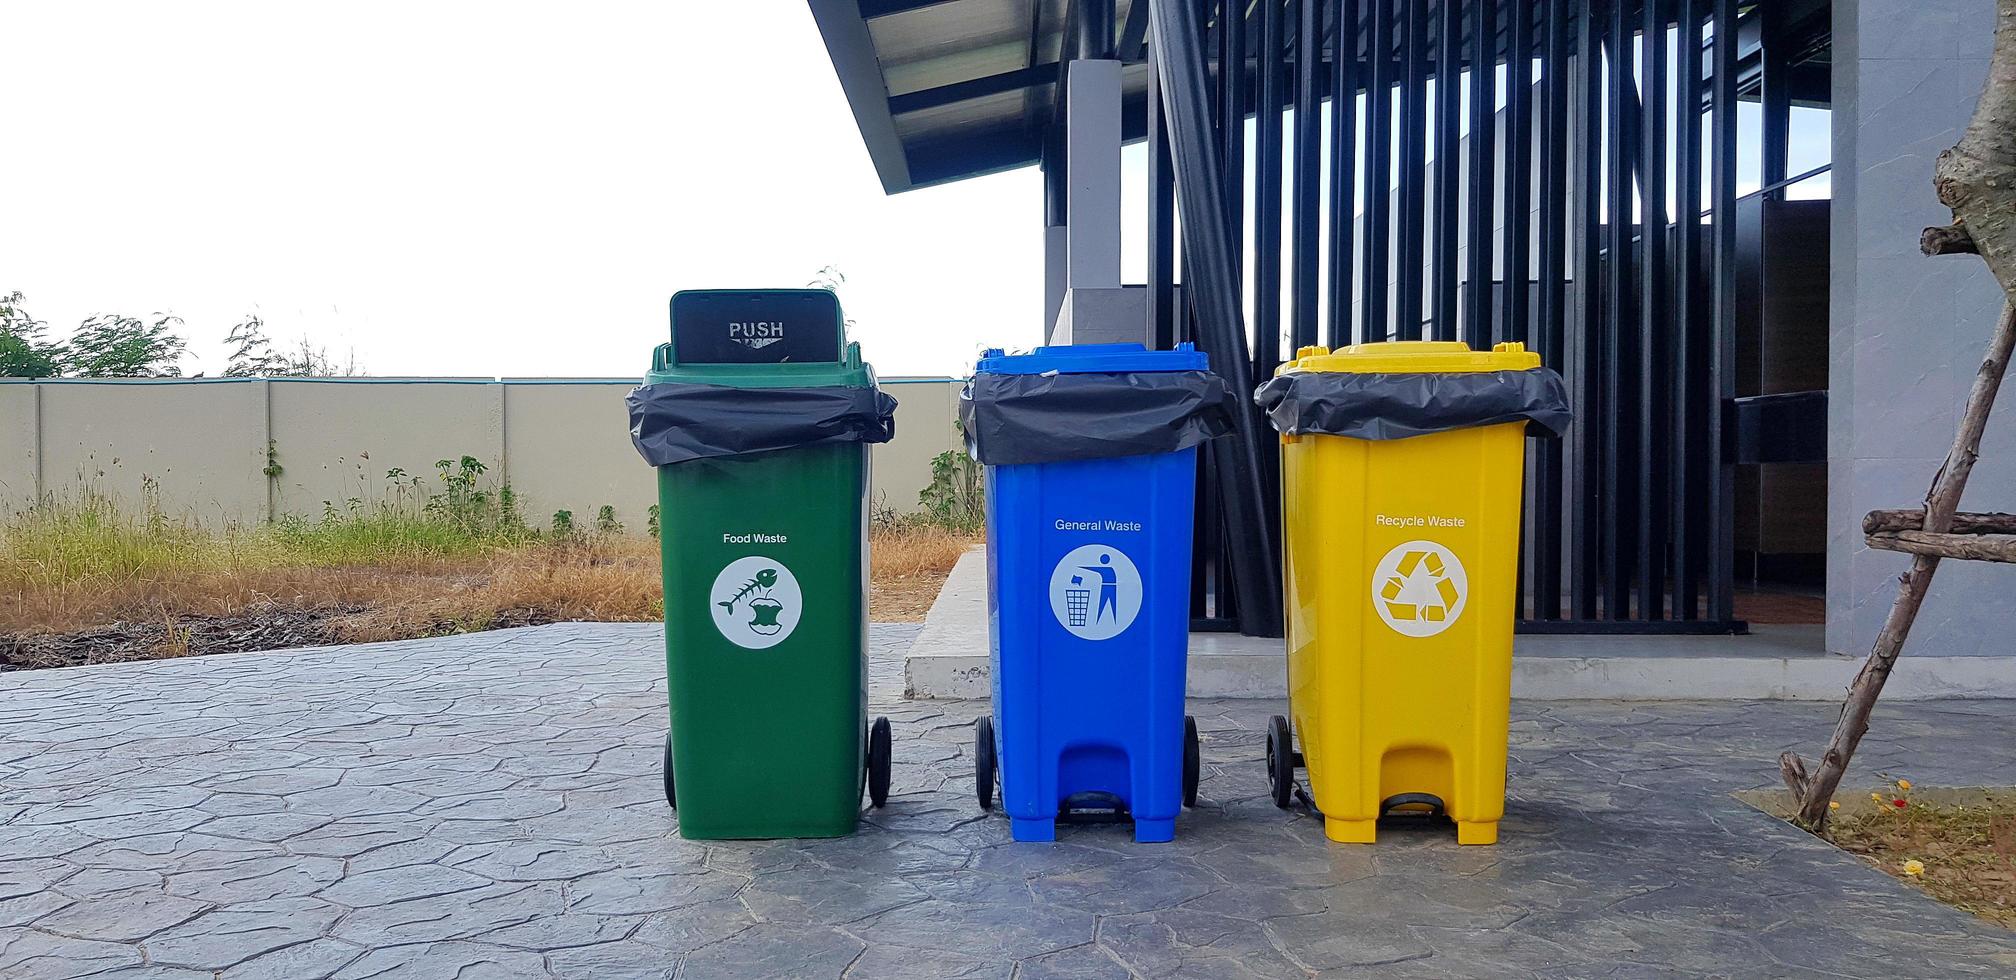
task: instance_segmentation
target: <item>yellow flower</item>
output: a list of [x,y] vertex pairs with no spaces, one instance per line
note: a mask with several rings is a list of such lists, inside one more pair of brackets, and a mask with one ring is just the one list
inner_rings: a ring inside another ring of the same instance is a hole
[[1904,862],[1902,866],[1902,870],[1907,876],[1916,877],[1921,877],[1925,872],[1925,865],[1920,861],[1916,859],[1912,859]]
[[1840,805],[1838,801],[1829,801],[1829,810],[1838,810]]
[[1907,779],[1899,779],[1896,784],[1900,790],[1907,792],[1911,790],[1912,786],[1911,782]]
[[1873,802],[1879,805],[1882,805],[1884,801],[1882,796],[1880,793],[1872,792],[1871,797]]

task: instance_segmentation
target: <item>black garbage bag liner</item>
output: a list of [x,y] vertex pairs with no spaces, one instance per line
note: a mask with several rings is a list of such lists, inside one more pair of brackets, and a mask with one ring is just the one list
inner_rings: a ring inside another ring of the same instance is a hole
[[981,373],[973,377],[962,393],[959,412],[969,454],[985,465],[1014,465],[1131,456],[1181,451],[1231,432],[1237,397],[1221,377],[1209,371],[1006,374]]
[[884,443],[893,438],[895,399],[877,388],[825,386],[821,387],[743,388],[707,384],[666,382],[639,386],[626,396],[633,444],[647,462],[657,467],[696,459],[733,456],[830,443]]
[[1488,372],[1412,373],[1291,372],[1266,381],[1253,396],[1276,430],[1286,434],[1330,434],[1369,440],[1396,440],[1442,431],[1526,420],[1529,434],[1556,437],[1563,435],[1572,419],[1563,380],[1554,370],[1542,368]]

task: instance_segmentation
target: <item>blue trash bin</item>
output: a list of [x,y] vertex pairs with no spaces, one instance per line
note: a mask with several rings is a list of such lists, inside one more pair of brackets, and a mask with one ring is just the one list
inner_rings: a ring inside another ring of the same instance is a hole
[[[1107,809],[1132,817],[1137,842],[1170,842],[1181,805],[1195,802],[1198,762],[1195,725],[1184,713],[1197,443],[1220,432],[1200,433],[1180,450],[1140,452],[1179,425],[1150,421],[1151,435],[1126,447],[1133,455],[985,467],[993,715],[975,725],[976,787],[983,807],[991,807],[997,764],[1002,803],[1016,841],[1053,841],[1060,810]],[[1139,390],[1190,373],[1193,396],[1208,357],[1187,344],[1170,351],[1149,351],[1137,343],[1044,347],[1023,356],[988,350],[976,367],[976,390],[998,375],[1023,375],[1024,441],[1085,439],[1099,417],[1121,416],[1100,404],[1142,405]],[[1144,414],[1216,410],[1165,398]],[[1073,375],[1105,375],[1093,396],[1070,384]],[[1051,429],[1040,413],[1046,398],[1061,408]]]

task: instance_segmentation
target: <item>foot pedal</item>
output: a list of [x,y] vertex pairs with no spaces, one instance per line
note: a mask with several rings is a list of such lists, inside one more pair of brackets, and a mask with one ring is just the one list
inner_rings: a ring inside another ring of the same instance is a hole
[[1435,818],[1445,816],[1444,802],[1436,795],[1424,793],[1404,793],[1383,800],[1380,806],[1380,815]]

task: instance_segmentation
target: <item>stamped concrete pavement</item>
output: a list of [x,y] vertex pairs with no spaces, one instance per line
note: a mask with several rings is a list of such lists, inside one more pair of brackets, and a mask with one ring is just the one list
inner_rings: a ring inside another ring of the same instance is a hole
[[[1973,920],[1730,798],[1730,791],[1771,784],[1777,751],[1824,738],[1834,709],[1823,704],[1551,702],[1514,705],[1509,809],[1500,846],[1459,849],[1447,828],[1391,827],[1374,847],[1326,844],[1317,820],[1267,803],[1261,730],[1276,701],[1196,701],[1205,765],[1200,806],[1181,817],[1175,844],[1134,845],[1124,824],[1066,826],[1055,846],[1011,843],[1005,818],[982,814],[972,800],[970,726],[984,703],[901,701],[900,654],[914,627],[873,627],[875,709],[895,722],[894,798],[850,839],[696,843],[680,839],[657,778],[666,699],[658,631],[644,626],[572,624],[425,641],[8,674],[0,678],[0,977],[183,980],[333,977],[591,978],[912,977],[1121,978],[1837,976],[2016,976],[2016,934]],[[1907,775],[1924,784],[2016,783],[2015,702],[1924,702],[1880,710],[1856,776]]]

